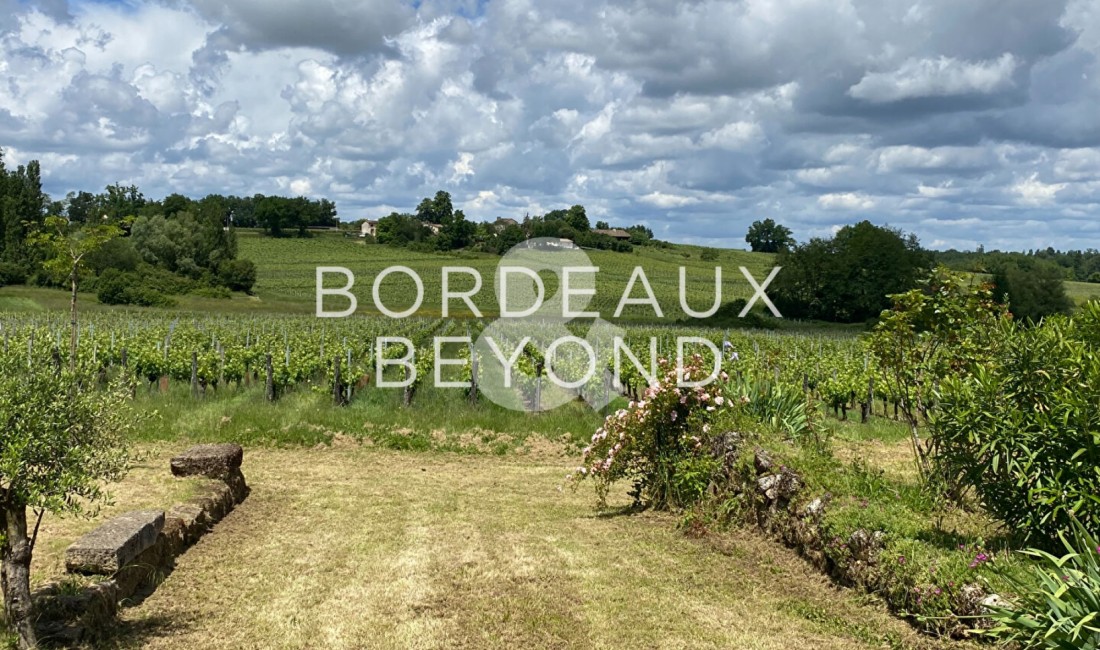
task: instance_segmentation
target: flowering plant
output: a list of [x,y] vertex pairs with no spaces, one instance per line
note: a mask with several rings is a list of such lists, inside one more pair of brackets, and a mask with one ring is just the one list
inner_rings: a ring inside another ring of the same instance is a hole
[[[679,387],[677,368],[664,359],[658,359],[658,381],[646,388],[641,399],[609,415],[583,451],[583,462],[570,476],[576,483],[588,477],[594,481],[600,507],[604,506],[611,485],[624,478],[633,480],[635,500],[660,509],[681,505],[699,496],[709,477],[702,469],[710,466],[713,460],[706,442],[712,419],[719,410],[733,405],[717,382],[700,387]],[[707,376],[701,356],[693,355],[684,365],[681,375],[686,382]]]

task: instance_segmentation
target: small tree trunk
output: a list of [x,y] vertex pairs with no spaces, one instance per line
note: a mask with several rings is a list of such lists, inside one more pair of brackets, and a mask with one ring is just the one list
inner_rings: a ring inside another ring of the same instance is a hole
[[76,266],[70,276],[71,284],[70,327],[71,325],[70,342],[70,361],[69,365],[70,371],[75,371],[77,351],[78,321],[77,320],[77,295],[78,283]]
[[7,506],[4,512],[5,538],[2,550],[2,563],[4,602],[8,625],[18,636],[20,648],[25,649],[38,647],[35,633],[30,586],[30,570],[32,551],[28,537],[26,511],[25,507],[15,507]]

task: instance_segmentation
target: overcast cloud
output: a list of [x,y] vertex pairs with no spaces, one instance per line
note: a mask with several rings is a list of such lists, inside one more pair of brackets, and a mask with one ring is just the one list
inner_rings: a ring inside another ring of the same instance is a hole
[[750,221],[768,216],[791,227],[801,241],[863,218],[913,231],[931,248],[1100,248],[1100,4],[1093,0],[844,0],[649,1],[426,0],[410,4],[380,0],[247,0],[231,3],[197,0],[133,3],[0,0],[0,143],[9,165],[39,158],[54,199],[78,189],[98,191],[111,182],[137,183],[147,196],[276,193],[332,198],[345,221],[411,209],[422,197],[446,188],[471,218],[517,217],[581,202],[591,217],[623,225],[646,223],[663,239],[740,247]]

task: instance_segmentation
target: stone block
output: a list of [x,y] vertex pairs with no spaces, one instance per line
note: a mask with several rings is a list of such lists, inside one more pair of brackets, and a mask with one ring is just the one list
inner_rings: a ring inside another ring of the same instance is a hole
[[78,540],[67,549],[65,557],[66,569],[70,572],[105,575],[112,575],[156,542],[165,520],[164,512],[159,510],[129,512],[107,521]]
[[232,476],[241,466],[243,458],[243,450],[240,445],[229,443],[222,444],[203,444],[194,446],[171,459],[170,463],[172,474],[176,476],[205,476],[209,478],[226,480]]

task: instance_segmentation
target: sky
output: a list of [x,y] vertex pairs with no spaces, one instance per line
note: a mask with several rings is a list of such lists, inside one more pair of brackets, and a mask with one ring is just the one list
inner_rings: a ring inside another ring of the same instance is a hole
[[407,4],[390,0],[168,0],[144,3],[0,0],[0,147],[9,166],[37,159],[43,166],[45,190],[57,200],[74,190],[100,191],[110,183],[137,184],[147,196],[266,193],[330,198],[346,221],[412,210],[421,198],[446,189],[470,219],[520,218],[580,203],[593,221],[648,225],[662,240],[741,248],[750,222],[773,217],[802,242],[864,219],[913,232],[930,249],[1100,248],[1100,3],[1095,0],[634,0],[424,0]]

